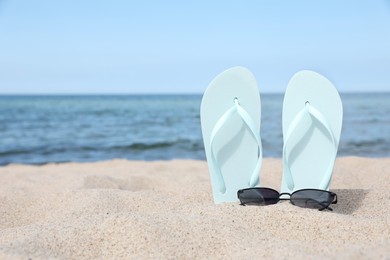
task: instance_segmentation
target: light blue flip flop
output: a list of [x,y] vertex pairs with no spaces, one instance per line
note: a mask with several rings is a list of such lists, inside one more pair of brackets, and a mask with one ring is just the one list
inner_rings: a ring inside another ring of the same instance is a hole
[[338,92],[331,82],[323,76],[313,71],[300,71],[293,76],[288,84],[284,99],[283,108],[283,138],[284,142],[283,151],[283,173],[281,189],[281,193],[289,193],[301,189],[309,188],[325,190],[329,190],[334,164],[336,158],[342,125],[343,111],[342,103]]
[[210,83],[203,96],[201,104],[201,121],[202,133],[207,161],[210,175],[214,200],[215,203],[230,202],[238,202],[237,191],[244,188],[255,187],[259,181],[259,174],[262,162],[262,157],[261,140],[259,135],[260,129],[261,104],[258,87],[255,79],[253,75],[248,69],[241,67],[233,67],[221,73]]

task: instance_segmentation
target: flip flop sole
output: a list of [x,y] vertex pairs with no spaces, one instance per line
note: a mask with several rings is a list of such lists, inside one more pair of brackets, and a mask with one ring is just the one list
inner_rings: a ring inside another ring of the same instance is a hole
[[[336,156],[342,126],[343,110],[342,103],[339,94],[336,89],[330,81],[318,73],[311,71],[302,71],[297,73],[291,78],[286,91],[283,104],[283,135],[285,145],[286,143],[286,137],[291,125],[299,112],[308,104],[322,115],[326,124],[333,133],[335,144],[333,143],[329,133],[321,122],[312,118],[308,115],[302,119],[300,125],[296,125],[295,132],[302,134],[289,135],[292,139],[296,138],[296,140],[289,140],[290,147],[287,151],[288,157],[288,168],[284,164],[281,192],[285,192],[290,193],[296,190],[308,188],[322,189],[329,190],[329,182],[324,181],[325,178],[330,178],[331,176],[326,177],[326,171],[333,168],[334,159]],[[288,187],[286,173],[289,170],[294,181],[294,188]]]
[[249,114],[253,121],[257,135],[260,131],[260,127],[261,105],[258,87],[255,79],[253,75],[248,69],[241,67],[233,67],[221,73],[210,83],[203,96],[201,104],[201,124],[206,156],[210,173],[213,195],[215,203],[238,201],[237,194],[237,190],[247,187],[255,166],[258,160],[258,146],[251,133],[238,115],[234,115],[228,120],[224,124],[214,139],[213,146],[217,161],[225,183],[226,189],[223,193],[219,190],[220,183],[220,179],[216,178],[216,174],[213,163],[210,144],[213,130],[220,119],[228,110],[234,106],[236,97],[240,105]]

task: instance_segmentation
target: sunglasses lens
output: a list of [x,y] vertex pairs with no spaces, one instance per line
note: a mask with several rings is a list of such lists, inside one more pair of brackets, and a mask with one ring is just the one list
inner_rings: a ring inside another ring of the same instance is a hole
[[291,196],[291,203],[297,206],[306,208],[321,209],[327,208],[333,201],[335,197],[336,196],[332,193],[325,191],[320,190],[306,189],[307,190],[302,190],[294,192]]
[[274,204],[278,202],[279,200],[279,193],[276,191],[272,189],[264,188],[254,188],[250,189],[238,190],[238,197],[241,203],[241,204],[246,205],[260,205],[258,206]]

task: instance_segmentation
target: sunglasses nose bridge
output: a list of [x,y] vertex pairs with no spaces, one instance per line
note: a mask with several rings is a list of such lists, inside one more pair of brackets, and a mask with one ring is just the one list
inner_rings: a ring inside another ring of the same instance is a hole
[[[280,193],[279,195],[279,199],[282,200],[290,200],[291,198],[291,194],[289,193]],[[287,196],[289,197],[286,197]]]

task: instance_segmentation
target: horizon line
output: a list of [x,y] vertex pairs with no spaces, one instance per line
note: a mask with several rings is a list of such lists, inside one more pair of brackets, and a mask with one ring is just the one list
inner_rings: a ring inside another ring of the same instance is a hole
[[[201,95],[204,93],[202,92],[146,92],[144,93],[140,92],[131,93],[129,92],[115,92],[111,93],[107,92],[93,93],[76,93],[72,92],[68,93],[52,93],[48,92],[46,93],[0,93],[0,96],[102,96],[106,95],[108,96],[131,95]],[[368,94],[373,93],[377,94],[384,93],[390,93],[390,90],[375,90],[353,91],[348,90],[346,91],[339,91],[340,94]],[[284,92],[276,91],[275,92],[271,91],[263,91],[259,94],[284,94]]]

